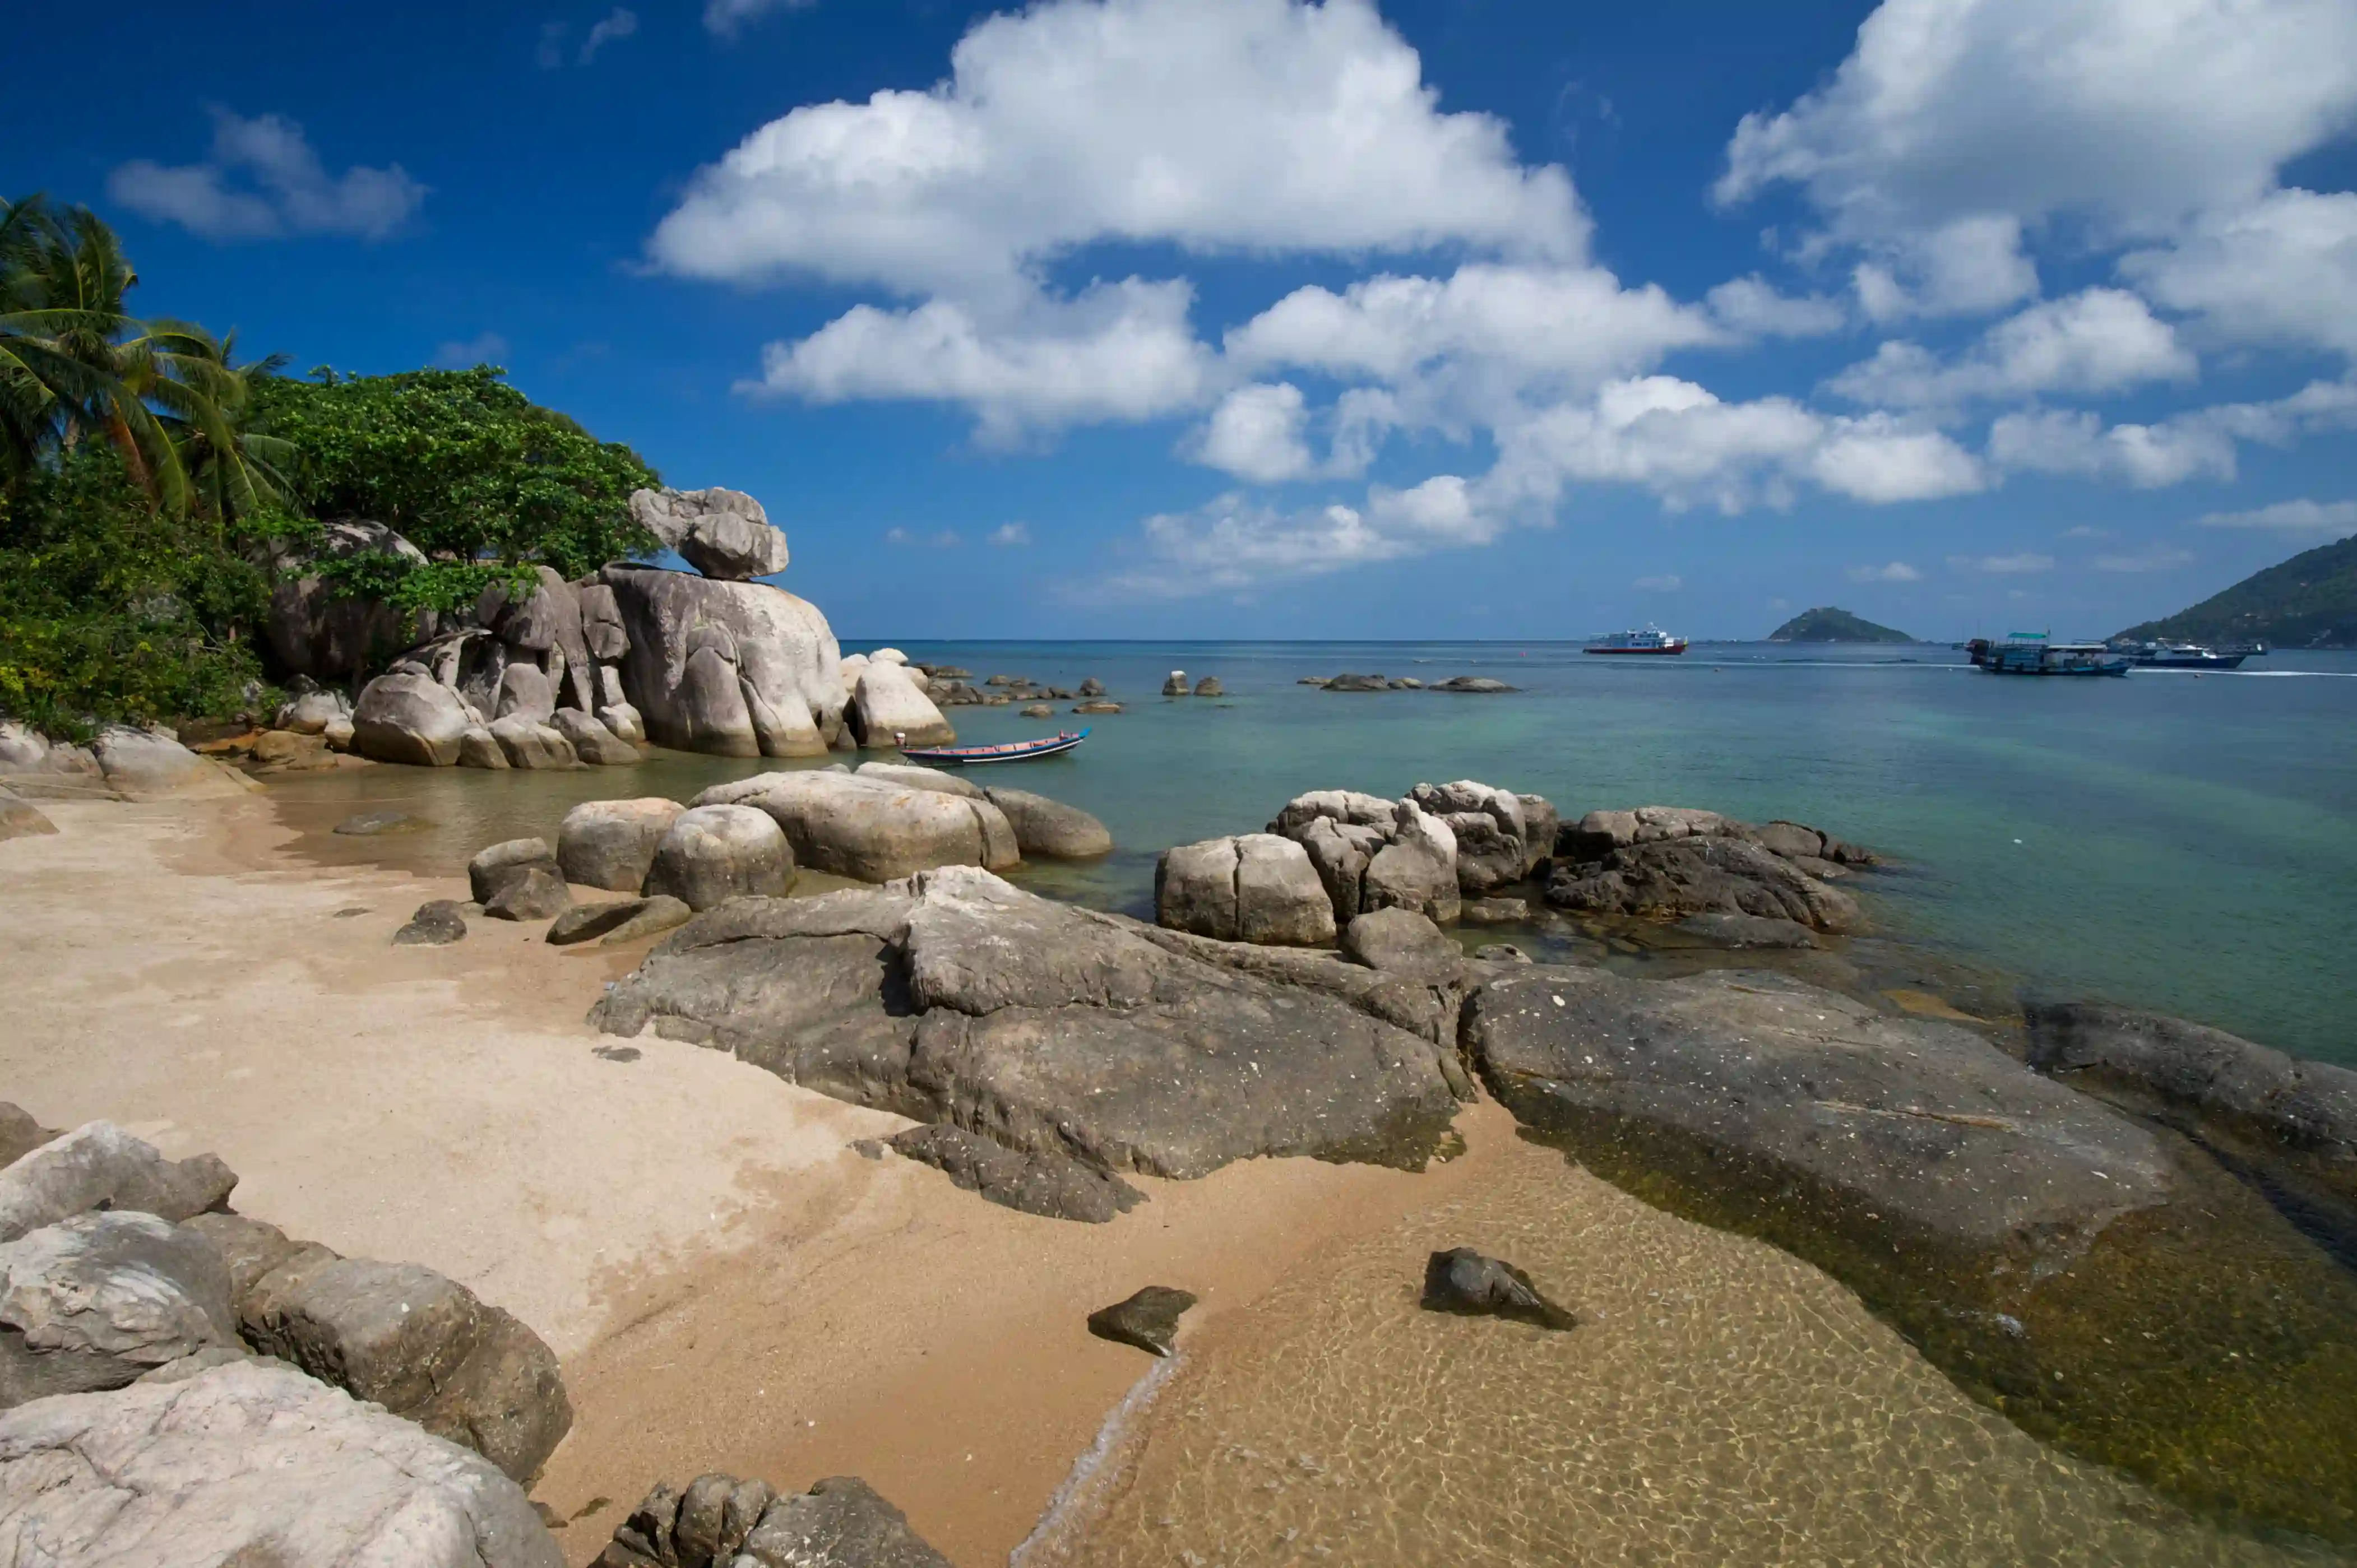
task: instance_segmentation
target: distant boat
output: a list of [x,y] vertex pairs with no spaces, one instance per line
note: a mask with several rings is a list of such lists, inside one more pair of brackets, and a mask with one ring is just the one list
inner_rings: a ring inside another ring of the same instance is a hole
[[2235,670],[2250,653],[2248,650],[2213,650],[2189,642],[2173,643],[2157,641],[2133,645],[2124,650],[2135,664],[2160,668]]
[[1612,633],[1585,647],[1585,653],[1598,655],[1682,655],[1689,647],[1686,639],[1669,635],[1650,625],[1643,629]]
[[2054,643],[2045,634],[2016,632],[1999,643],[1976,638],[1966,645],[1971,663],[1990,672],[2043,676],[2125,676],[2130,668],[2130,659],[2102,643]]
[[1062,732],[1052,737],[988,746],[902,748],[901,755],[909,761],[953,767],[1022,761],[1070,751],[1089,737],[1089,728],[1077,732]]

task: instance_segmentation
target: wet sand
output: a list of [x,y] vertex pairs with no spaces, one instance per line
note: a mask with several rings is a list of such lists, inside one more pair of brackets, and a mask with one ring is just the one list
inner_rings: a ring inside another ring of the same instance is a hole
[[[793,1488],[832,1473],[864,1476],[964,1568],[1006,1561],[1155,1361],[1085,1334],[1084,1314],[1151,1283],[1196,1290],[1178,1365],[1122,1431],[1106,1466],[1023,1557],[1026,1563],[2258,1563],[2283,1555],[2190,1524],[2139,1488],[2050,1454],[1965,1399],[1829,1278],[1772,1249],[1671,1219],[1521,1139],[1493,1104],[1463,1116],[1468,1155],[1422,1176],[1299,1161],[1251,1161],[1195,1183],[1141,1182],[1152,1201],[1108,1227],[1047,1221],[991,1207],[899,1158],[862,1159],[849,1143],[906,1123],[802,1091],[716,1053],[647,1037],[634,1061],[601,1058],[583,1013],[636,951],[549,950],[537,930],[483,920],[454,949],[391,949],[389,935],[424,898],[464,896],[462,877],[313,862],[269,800],[53,808],[60,836],[0,844],[0,950],[11,954],[0,1092],[55,1125],[108,1115],[180,1154],[214,1148],[242,1175],[237,1207],[349,1252],[428,1262],[532,1323],[563,1355],[576,1422],[534,1495],[566,1518],[608,1499],[559,1535],[573,1563],[587,1563],[648,1486],[719,1468]],[[1591,1320],[1571,1335],[1421,1314],[1413,1302],[1426,1251],[1466,1243],[1512,1258]]]

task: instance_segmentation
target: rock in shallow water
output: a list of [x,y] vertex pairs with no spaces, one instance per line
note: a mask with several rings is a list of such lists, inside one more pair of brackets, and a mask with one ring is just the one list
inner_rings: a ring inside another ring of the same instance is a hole
[[1546,897],[1551,906],[1579,912],[1674,919],[1699,914],[1747,915],[1790,921],[1831,933],[1856,929],[1862,915],[1855,898],[1808,875],[1763,848],[1736,837],[1699,834],[1637,843],[1610,851],[1601,860],[1558,867],[1548,884]]
[[783,832],[768,815],[748,806],[720,804],[697,807],[681,813],[666,830],[657,847],[643,886],[648,896],[667,895],[697,910],[713,908],[732,897],[745,896],[780,897],[791,889],[796,878],[795,860]]
[[1114,846],[1112,835],[1102,822],[1085,811],[1021,789],[994,786],[985,790],[987,797],[1008,819],[1022,855],[1053,859],[1095,859],[1110,854]]
[[1199,1299],[1190,1292],[1168,1287],[1147,1286],[1121,1302],[1091,1314],[1086,1322],[1092,1335],[1144,1349],[1159,1358],[1172,1355],[1179,1319]]
[[1419,1304],[1425,1310],[1465,1316],[1500,1316],[1559,1332],[1577,1326],[1577,1316],[1544,1297],[1525,1273],[1510,1263],[1486,1256],[1469,1248],[1432,1252],[1427,1263]]

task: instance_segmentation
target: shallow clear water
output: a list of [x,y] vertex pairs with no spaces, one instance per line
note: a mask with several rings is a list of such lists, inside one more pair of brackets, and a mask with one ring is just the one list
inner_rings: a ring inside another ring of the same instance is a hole
[[[1149,908],[1155,854],[1171,843],[1259,827],[1294,793],[1336,785],[1394,795],[1419,781],[1471,778],[1550,796],[1569,818],[1592,809],[1661,802],[1806,821],[1897,857],[1898,869],[1866,881],[1887,931],[2000,970],[2032,994],[2100,997],[2196,1017],[2301,1055],[2357,1064],[2357,967],[2347,948],[2357,923],[2357,653],[2270,654],[2234,674],[2138,671],[2124,680],[2004,680],[1972,670],[1947,648],[1864,649],[1703,644],[1680,660],[1585,658],[1574,644],[904,644],[911,657],[1071,687],[1093,674],[1129,707],[1120,715],[1024,719],[1015,707],[951,709],[963,740],[989,743],[1089,724],[1092,738],[1080,750],[993,775],[1097,812],[1122,847],[1101,865],[1028,872],[1039,889],[1137,912]],[[780,764],[669,756],[639,769],[530,775],[381,768],[289,782],[284,793],[322,828],[334,801],[418,802],[438,830],[406,845],[359,840],[319,848],[324,854],[438,856],[448,866],[497,836],[553,830],[565,805],[599,795],[673,794]],[[1345,670],[1437,680],[1465,673],[1498,676],[1523,689],[1515,694],[1331,693],[1295,682]],[[1166,700],[1157,694],[1171,668],[1222,679],[1225,698]]]

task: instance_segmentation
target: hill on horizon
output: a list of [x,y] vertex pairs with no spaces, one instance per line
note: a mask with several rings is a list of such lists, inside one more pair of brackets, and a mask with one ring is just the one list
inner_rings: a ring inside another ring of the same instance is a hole
[[2174,639],[2205,643],[2259,641],[2274,646],[2319,647],[2357,647],[2357,534],[2311,550],[2257,573],[2176,615],[2128,628],[2115,636],[2125,640]]
[[1808,609],[1794,617],[1769,635],[1769,642],[1863,643],[1912,643],[1918,639],[1904,632],[1874,623],[1839,607],[1823,607]]

